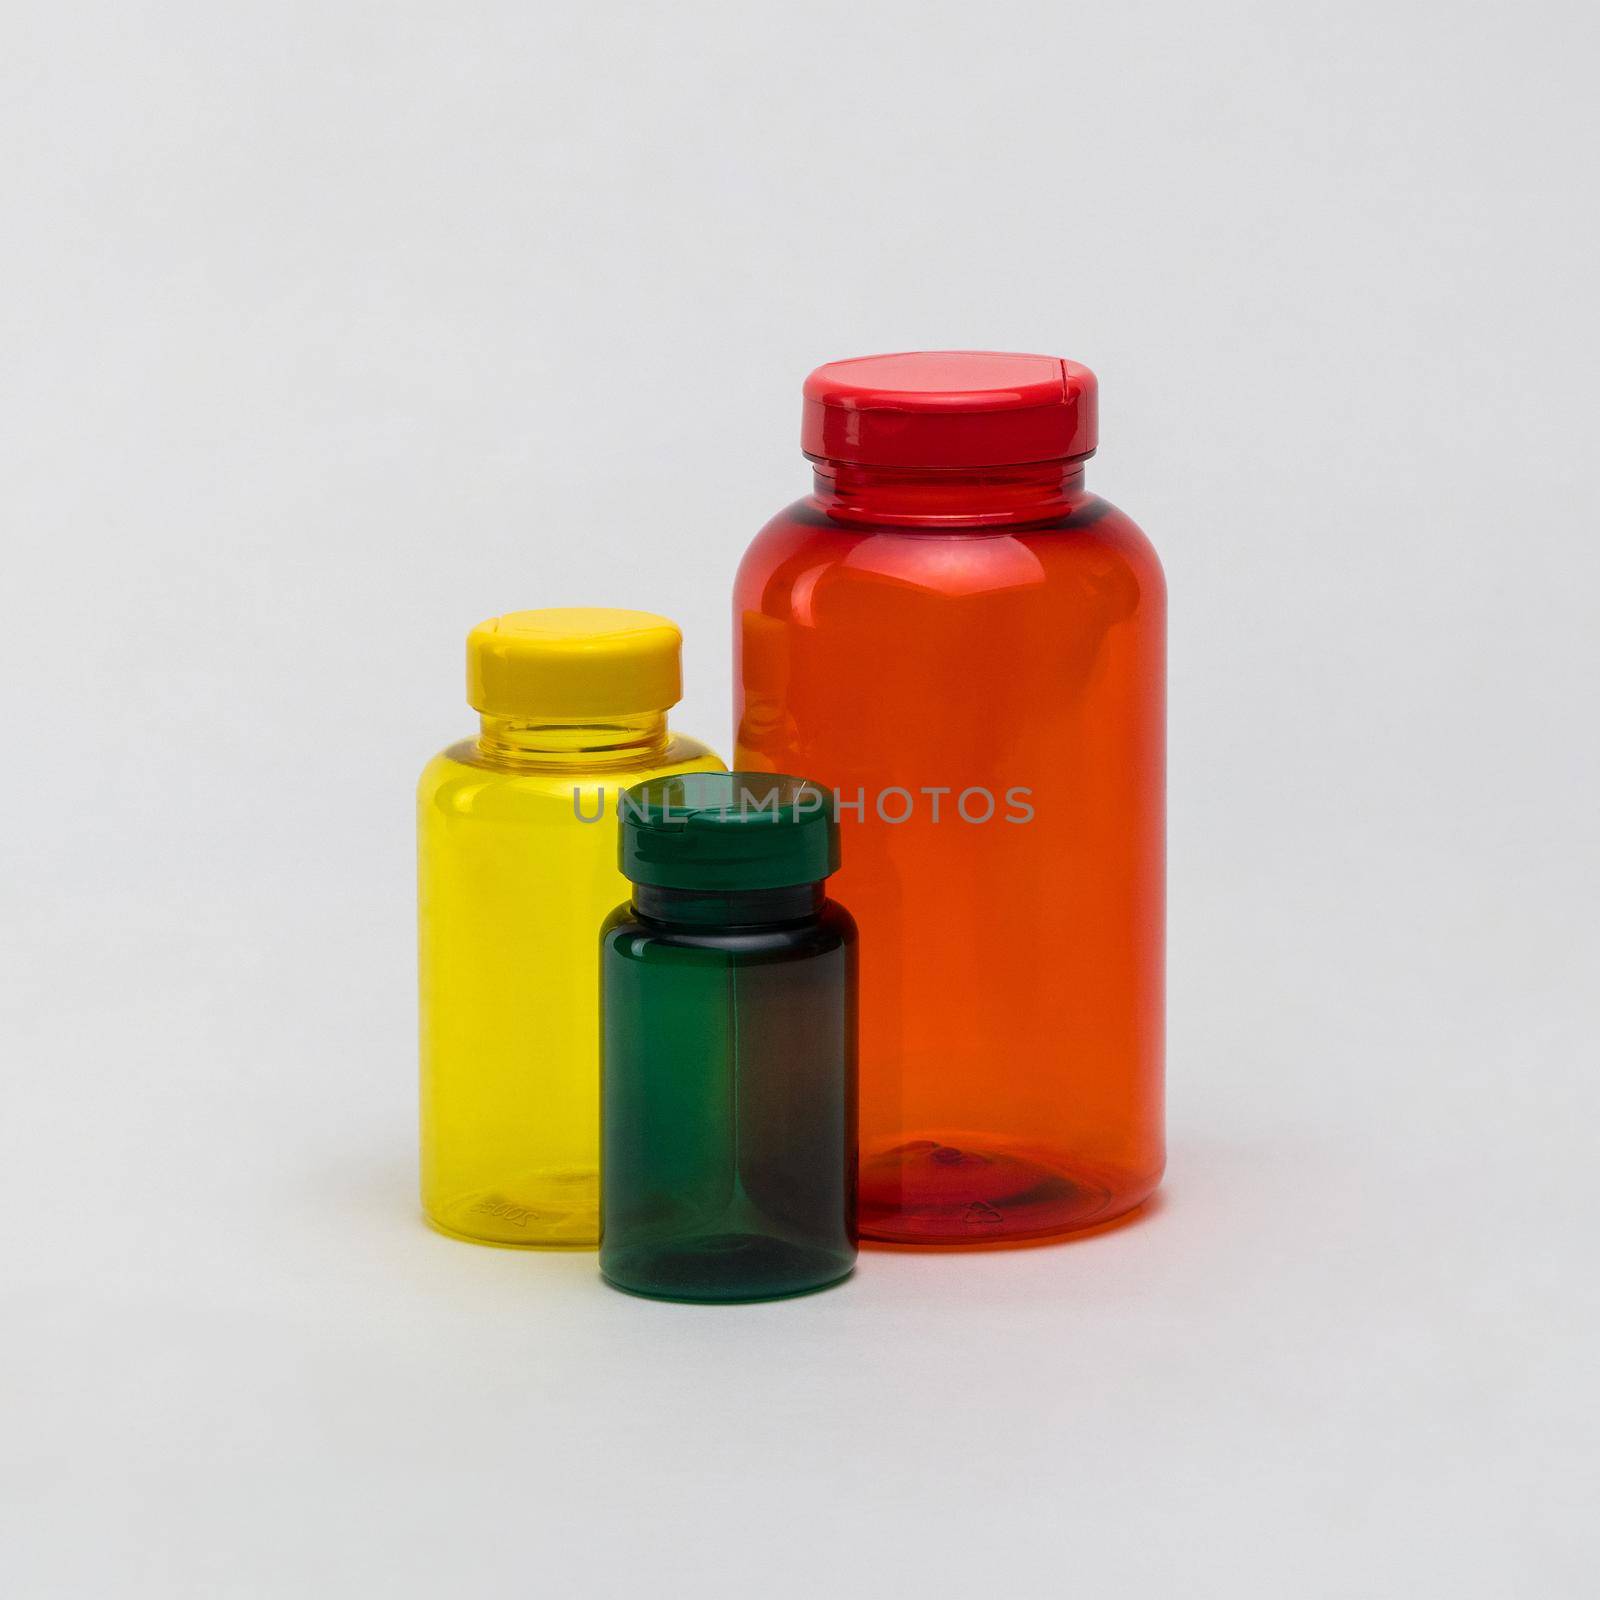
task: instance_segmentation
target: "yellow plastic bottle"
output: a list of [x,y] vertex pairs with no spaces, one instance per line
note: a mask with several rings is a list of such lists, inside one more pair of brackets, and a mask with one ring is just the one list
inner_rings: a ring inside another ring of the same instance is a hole
[[430,1223],[451,1236],[504,1246],[590,1249],[598,1243],[598,940],[602,921],[629,893],[617,865],[617,796],[626,787],[660,775],[725,770],[709,747],[668,731],[666,712],[681,699],[681,635],[673,622],[646,612],[596,609],[548,609],[509,614],[480,624],[468,638],[468,701],[481,715],[480,735],[444,750],[423,770],[418,793],[422,1200]]

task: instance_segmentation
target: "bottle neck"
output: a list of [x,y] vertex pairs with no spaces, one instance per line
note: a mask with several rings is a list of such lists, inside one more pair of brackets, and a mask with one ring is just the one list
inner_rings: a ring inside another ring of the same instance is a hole
[[492,764],[507,767],[541,767],[564,766],[588,768],[637,764],[657,758],[666,752],[670,738],[665,711],[596,718],[533,720],[483,715],[476,747],[479,755]]
[[635,883],[631,894],[634,913],[646,921],[676,926],[748,928],[800,922],[816,918],[825,902],[824,885],[819,883],[740,891],[708,891],[677,889]]
[[986,468],[884,468],[813,459],[814,486],[811,503],[837,521],[911,527],[990,526],[1058,520],[1069,514],[1083,498],[1084,459]]

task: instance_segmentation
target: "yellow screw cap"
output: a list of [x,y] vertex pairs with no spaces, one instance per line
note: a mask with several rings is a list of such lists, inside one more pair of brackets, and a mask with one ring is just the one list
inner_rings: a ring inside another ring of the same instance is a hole
[[598,608],[548,608],[507,614],[481,623],[469,634],[467,649],[468,703],[483,715],[525,719],[598,717],[665,711],[681,699],[681,630],[667,618],[646,612]]

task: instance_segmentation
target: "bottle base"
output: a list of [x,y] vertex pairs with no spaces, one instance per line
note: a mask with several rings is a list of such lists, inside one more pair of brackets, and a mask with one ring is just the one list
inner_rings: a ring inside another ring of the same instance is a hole
[[843,1280],[854,1268],[854,1256],[817,1246],[800,1245],[767,1235],[734,1232],[659,1243],[605,1248],[601,1263],[602,1277],[614,1288],[649,1298],[705,1303],[730,1303],[779,1299],[819,1291]]
[[598,1173],[590,1168],[529,1173],[495,1188],[470,1192],[437,1204],[425,1204],[425,1217],[436,1231],[468,1242],[509,1248],[595,1250],[599,1240]]
[[914,1246],[977,1246],[1046,1238],[1098,1227],[1132,1210],[1152,1193],[1159,1178],[1129,1185],[1063,1162],[1041,1159],[1037,1153],[979,1134],[952,1133],[908,1141],[861,1156],[859,1201],[861,1236],[868,1240]]

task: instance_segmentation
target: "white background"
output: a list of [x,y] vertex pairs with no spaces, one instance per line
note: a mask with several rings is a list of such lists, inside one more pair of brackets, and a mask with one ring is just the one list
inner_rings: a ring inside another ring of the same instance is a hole
[[[0,1590],[9,1596],[405,1595],[1559,1597],[1593,1593],[1596,1177],[1596,437],[1595,8],[1586,4],[563,3],[11,4],[0,22],[0,406],[4,1099],[0,1117]],[[809,481],[797,447],[800,379],[825,358],[942,345],[1070,354],[1101,374],[1103,447],[1089,479],[1151,532],[1172,586],[1170,1173],[1162,1201],[1135,1225],[1078,1243],[987,1255],[868,1254],[849,1285],[811,1300],[725,1310],[645,1303],[603,1289],[591,1257],[474,1250],[427,1232],[414,1202],[413,779],[427,756],[472,726],[462,698],[462,636],[483,615],[563,602],[657,608],[685,625],[690,689],[676,724],[728,746],[728,584],[749,537]]]

